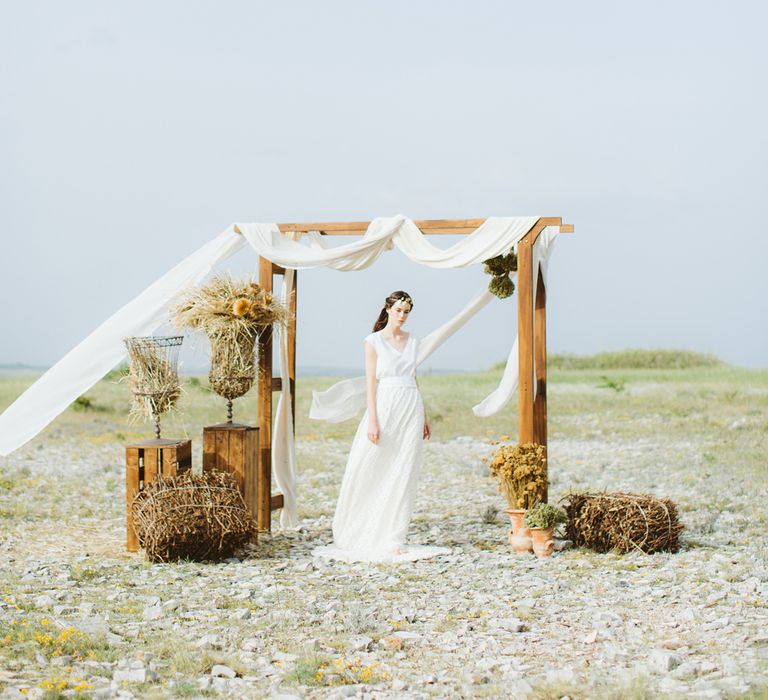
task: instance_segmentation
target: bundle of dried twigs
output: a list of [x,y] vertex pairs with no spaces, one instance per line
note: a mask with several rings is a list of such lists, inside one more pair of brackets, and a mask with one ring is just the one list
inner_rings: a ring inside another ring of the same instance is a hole
[[132,505],[135,528],[140,542],[151,561],[168,561],[181,559],[202,560],[217,560],[231,556],[235,550],[249,542],[256,531],[256,526],[232,475],[217,470],[195,476],[190,470],[178,476],[160,479],[149,483],[136,496]]
[[679,538],[684,526],[679,522],[675,503],[666,498],[660,499],[650,495],[615,492],[597,493],[570,493],[562,499],[568,518],[566,536],[577,546],[583,546],[600,552],[615,551],[624,553],[632,551],[651,553],[662,551],[676,552],[679,548]]

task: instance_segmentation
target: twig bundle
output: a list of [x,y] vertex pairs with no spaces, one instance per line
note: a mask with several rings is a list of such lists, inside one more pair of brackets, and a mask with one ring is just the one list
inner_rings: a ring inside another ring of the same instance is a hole
[[675,503],[666,498],[660,499],[650,495],[615,492],[605,493],[570,493],[562,499],[568,516],[566,535],[577,546],[583,546],[600,552],[615,551],[623,553],[634,551],[649,553],[664,551],[676,552],[679,548],[679,538],[684,526],[679,522]]
[[255,524],[232,475],[217,470],[196,475],[189,470],[178,476],[158,479],[149,483],[136,496],[132,505],[135,528],[140,542],[151,561],[170,561],[184,558],[194,560],[217,560],[231,556],[235,550],[250,541],[255,530]]
[[131,413],[132,417],[153,418],[172,409],[182,394],[174,355],[169,355],[169,351],[181,344],[182,337],[157,337],[147,336],[126,338],[125,342],[129,358],[130,368],[128,379],[129,388],[133,395]]

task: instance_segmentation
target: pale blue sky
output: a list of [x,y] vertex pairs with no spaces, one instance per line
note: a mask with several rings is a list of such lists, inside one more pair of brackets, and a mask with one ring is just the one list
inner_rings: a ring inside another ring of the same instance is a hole
[[[767,186],[766,11],[760,2],[589,2],[431,1],[341,2],[1,2],[0,7],[0,232],[2,243],[0,363],[52,364],[123,303],[233,221],[357,220],[401,213],[416,219],[549,214],[576,225],[576,234],[560,237],[550,266],[549,350],[585,353],[630,347],[670,347],[712,352],[733,364],[768,367],[768,247],[762,215]],[[366,272],[300,271],[298,364],[362,367],[362,343],[387,293],[403,287],[416,299],[410,329],[421,336],[453,314],[483,281],[480,268],[438,272],[412,264],[395,250]],[[494,302],[429,360],[432,368],[482,369],[506,356],[515,326],[515,300]],[[246,271],[254,259],[244,252],[233,269]],[[454,237],[431,237],[440,246]]]

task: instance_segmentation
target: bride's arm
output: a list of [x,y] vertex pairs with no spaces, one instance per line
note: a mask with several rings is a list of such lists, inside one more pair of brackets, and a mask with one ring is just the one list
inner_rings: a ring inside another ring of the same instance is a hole
[[368,431],[368,437],[371,442],[375,444],[379,442],[380,434],[377,412],[376,394],[377,390],[376,368],[377,362],[377,354],[375,350],[368,342],[364,342],[365,350],[365,367],[367,394],[367,403],[369,420]]

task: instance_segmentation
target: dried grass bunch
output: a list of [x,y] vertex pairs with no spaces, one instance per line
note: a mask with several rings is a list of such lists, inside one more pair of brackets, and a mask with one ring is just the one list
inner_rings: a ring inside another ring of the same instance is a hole
[[161,477],[149,483],[135,497],[132,508],[135,526],[139,541],[151,561],[168,561],[181,559],[202,560],[218,560],[232,556],[234,552],[252,539],[256,526],[232,475],[221,471],[214,471],[196,475],[189,470],[175,477]]
[[206,332],[211,344],[211,367],[209,377],[213,391],[224,398],[231,400],[245,394],[251,387],[256,376],[255,361],[255,344],[259,333],[276,323],[286,324],[290,312],[278,299],[251,280],[238,281],[227,275],[214,277],[206,286],[193,289],[172,310],[172,321],[175,325]]
[[529,509],[542,500],[547,487],[546,450],[544,446],[533,443],[513,445],[502,445],[495,452],[489,465],[490,475],[498,480],[499,490],[505,497],[511,509]]
[[124,338],[128,353],[130,369],[128,376],[128,383],[133,399],[130,414],[132,418],[155,418],[159,438],[159,416],[171,410],[181,396],[181,387],[178,376],[176,351],[183,340],[182,336],[159,337],[147,336]]
[[679,548],[679,538],[684,526],[679,522],[676,504],[667,498],[660,499],[650,495],[615,492],[598,493],[570,493],[562,500],[569,517],[565,535],[577,546],[583,546],[600,552],[615,551],[623,553],[634,551],[649,553],[664,551],[676,552]]
[[514,251],[510,251],[506,254],[496,256],[484,262],[484,272],[492,276],[492,278],[489,282],[489,291],[500,298],[506,298],[513,294],[515,287],[514,283],[511,278],[511,273],[517,271],[518,265],[517,255]]

